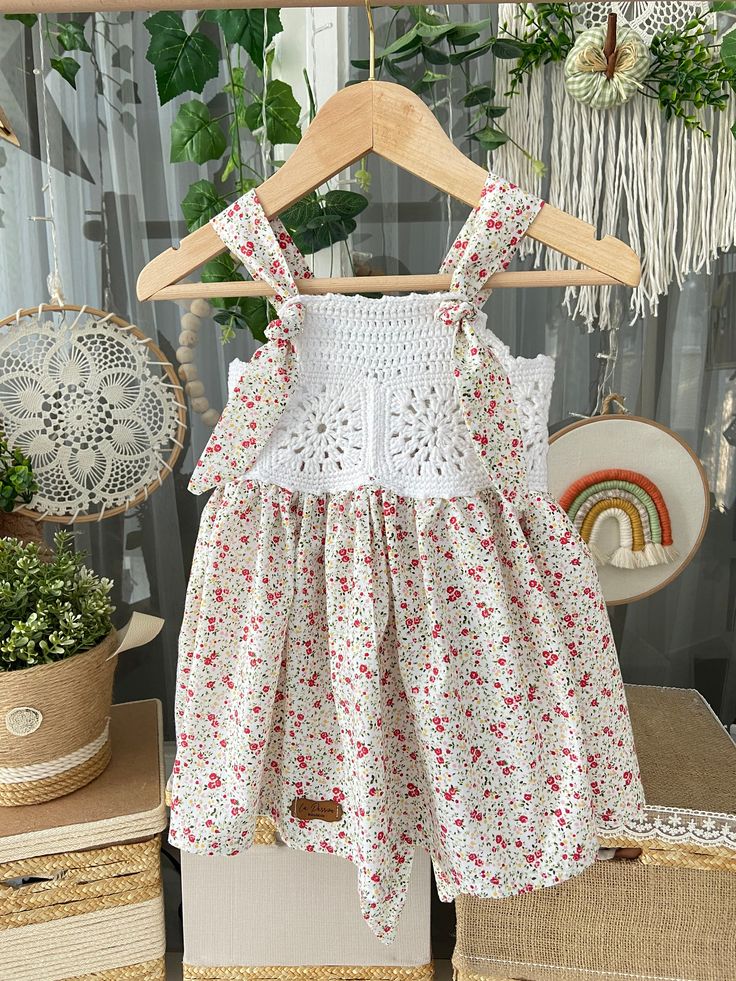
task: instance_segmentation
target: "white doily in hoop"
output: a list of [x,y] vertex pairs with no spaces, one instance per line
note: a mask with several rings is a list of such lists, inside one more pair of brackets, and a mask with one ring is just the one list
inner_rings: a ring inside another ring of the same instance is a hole
[[21,510],[38,518],[53,520],[96,520],[124,511],[143,500],[161,484],[181,451],[185,416],[183,396],[174,371],[158,347],[137,328],[112,315],[87,307],[41,305],[38,309],[21,311],[0,324],[0,428],[11,446],[19,448],[30,458],[39,489],[30,507]]
[[706,2],[687,2],[687,0],[659,0],[659,2],[640,2],[640,0],[621,0],[621,2],[607,2],[574,3],[572,7],[576,20],[587,28],[605,24],[609,13],[617,14],[621,25],[625,24],[631,27],[649,46],[654,36],[670,24],[676,31],[681,31],[693,16],[701,15],[709,9],[710,4]]

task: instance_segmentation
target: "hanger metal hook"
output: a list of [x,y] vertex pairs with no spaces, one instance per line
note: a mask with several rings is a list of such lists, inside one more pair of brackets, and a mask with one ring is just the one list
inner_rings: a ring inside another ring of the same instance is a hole
[[370,0],[364,0],[364,3],[367,17],[369,32],[369,72],[368,81],[375,81],[375,27]]

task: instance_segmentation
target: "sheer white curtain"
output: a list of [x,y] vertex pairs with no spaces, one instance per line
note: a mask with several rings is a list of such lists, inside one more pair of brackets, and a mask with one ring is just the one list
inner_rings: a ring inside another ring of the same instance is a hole
[[[105,308],[139,325],[174,363],[182,311],[175,303],[138,303],[135,297],[136,277],[149,258],[186,234],[179,204],[192,180],[207,175],[202,167],[169,164],[169,128],[179,102],[159,108],[152,67],[144,60],[148,42],[143,15],[101,14],[87,20],[86,35],[92,40],[97,67],[84,56],[75,91],[54,72],[34,76],[33,69],[41,64],[37,29],[30,33],[18,23],[2,22],[5,104],[21,122],[22,149],[6,148],[0,176],[4,216],[0,236],[0,298],[4,315],[49,299],[46,278],[52,264],[50,228],[43,222],[28,219],[49,214],[43,127],[42,81],[45,76],[51,170],[59,269],[67,301]],[[201,504],[184,490],[195,457],[201,451],[209,432],[195,413],[189,413],[186,449],[173,476],[143,505],[122,516],[77,526],[78,545],[86,550],[92,567],[115,581],[116,623],[123,624],[132,608],[165,616],[166,625],[159,639],[142,652],[132,652],[121,658],[116,695],[120,700],[156,696],[164,700],[167,734],[171,736],[177,636]],[[223,405],[227,362],[234,356],[248,357],[256,345],[243,335],[224,348],[214,325],[202,332],[196,358],[212,404]]]
[[[724,257],[713,274],[694,277],[665,301],[657,318],[621,328],[613,388],[626,394],[629,409],[650,415],[681,433],[701,456],[707,468],[716,506],[701,551],[685,573],[662,593],[613,614],[625,680],[700,688],[726,721],[736,717],[736,677],[734,647],[736,564],[732,510],[735,495],[733,446],[723,434],[736,417],[735,358],[723,354],[736,319],[733,257]],[[62,280],[68,300],[104,306],[140,325],[173,359],[181,311],[172,303],[138,304],[134,294],[136,275],[149,258],[186,233],[178,205],[191,181],[207,175],[206,168],[169,163],[168,131],[179,102],[158,108],[152,68],[144,59],[148,41],[141,14],[99,14],[95,19],[98,74],[86,63],[78,75],[76,92],[54,75],[48,78],[50,139]],[[94,567],[115,580],[119,623],[133,607],[167,617],[163,636],[147,653],[127,653],[119,669],[117,698],[161,697],[167,720],[172,719],[177,635],[201,505],[185,489],[189,473],[209,434],[193,413],[187,446],[175,475],[142,507],[123,517],[79,527],[78,536]],[[28,32],[17,23],[2,23],[0,39],[1,104],[19,106],[26,121],[24,150],[5,149],[0,170],[4,227],[0,228],[0,296],[4,313],[45,300],[49,263],[47,226],[27,219],[44,213],[45,170],[39,159],[40,79],[31,74],[39,52],[30,52]],[[370,206],[361,217],[350,246],[385,271],[436,271],[467,210],[391,166],[370,157]],[[565,314],[560,291],[536,290],[527,292],[501,291],[488,302],[489,325],[519,354],[551,353],[558,361],[550,424],[555,427],[593,408],[604,336],[586,333]],[[326,8],[286,24],[278,70],[297,80],[306,64],[321,102],[349,75],[349,60],[368,51],[364,11],[351,11],[348,46],[345,13]],[[214,327],[204,333],[196,357],[212,403],[221,406],[225,393],[226,364],[234,356],[247,358],[255,345],[243,334],[224,348]],[[457,104],[443,103],[435,110],[461,146],[467,120]],[[451,8],[472,20],[488,8]],[[103,223],[108,259],[100,248]]]

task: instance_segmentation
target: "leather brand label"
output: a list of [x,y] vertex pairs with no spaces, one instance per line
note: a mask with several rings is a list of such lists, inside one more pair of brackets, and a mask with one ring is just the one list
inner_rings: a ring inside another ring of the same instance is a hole
[[329,800],[316,801],[305,798],[297,798],[292,801],[291,808],[291,815],[299,820],[320,820],[328,822],[336,822],[341,820],[343,816],[343,808],[339,803]]

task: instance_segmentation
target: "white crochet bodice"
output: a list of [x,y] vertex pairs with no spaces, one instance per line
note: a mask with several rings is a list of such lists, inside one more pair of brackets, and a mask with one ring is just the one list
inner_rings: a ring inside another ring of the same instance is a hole
[[379,298],[302,294],[296,284],[313,274],[280,219],[268,219],[254,189],[212,219],[212,228],[253,278],[272,287],[277,315],[266,328],[267,341],[248,363],[234,363],[228,405],[196,466],[189,485],[196,494],[244,477],[298,492],[322,495],[373,486],[413,499],[468,497],[490,487],[519,518],[525,511],[529,490],[545,490],[546,423],[553,369],[550,359],[516,360],[487,328],[482,310],[496,271],[506,269],[544,202],[489,171],[477,204],[458,234],[440,269],[450,278],[448,293]]
[[[355,296],[303,296],[304,324],[294,343],[299,365],[299,380],[284,410],[246,477],[306,493],[333,493],[371,484],[418,499],[472,496],[491,482],[477,454],[455,388],[452,333],[434,316],[443,297],[414,295],[371,299]],[[494,351],[510,379],[522,430],[529,486],[533,490],[546,490],[547,419],[554,372],[553,359],[541,355],[531,360],[511,357],[508,348],[487,329],[482,312],[474,324],[479,337]],[[237,359],[231,363],[229,377],[231,397],[245,366]]]

